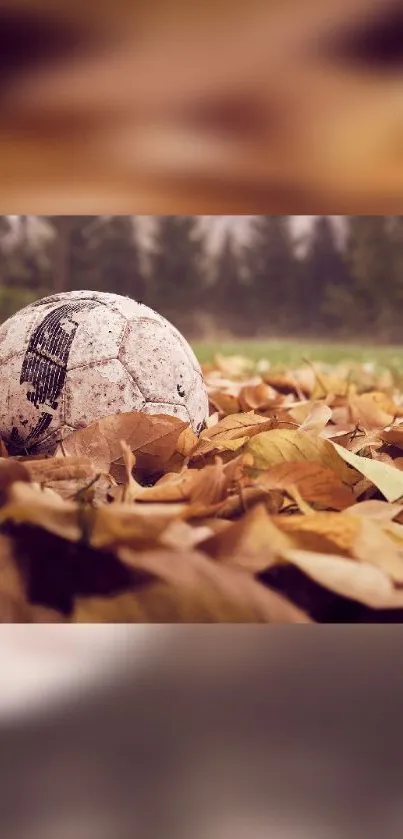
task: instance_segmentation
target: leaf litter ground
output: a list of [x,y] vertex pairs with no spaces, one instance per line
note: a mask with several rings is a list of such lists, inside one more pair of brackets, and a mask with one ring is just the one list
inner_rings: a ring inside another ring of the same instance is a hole
[[218,357],[203,369],[210,399],[210,419],[199,440],[185,423],[173,417],[130,413],[106,417],[67,438],[52,457],[13,453],[0,444],[0,621],[5,622],[232,622],[292,623],[331,622],[390,622],[403,620],[403,396],[390,371],[367,364],[306,364],[287,372],[272,371],[268,362],[253,363],[242,357]]

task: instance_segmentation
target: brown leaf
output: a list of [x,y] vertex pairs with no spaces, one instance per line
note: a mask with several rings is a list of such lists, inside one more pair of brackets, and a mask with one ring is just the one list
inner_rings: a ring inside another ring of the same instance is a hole
[[103,549],[115,549],[120,545],[129,545],[141,548],[158,544],[159,537],[165,530],[171,521],[177,519],[181,520],[192,515],[192,508],[184,504],[133,503],[129,504],[120,503],[102,507],[95,511],[87,518],[85,525],[90,543],[93,547]]
[[306,461],[291,461],[278,464],[265,472],[261,472],[256,480],[256,484],[267,489],[288,491],[294,487],[297,488],[303,499],[331,510],[342,510],[354,504],[354,495],[352,489],[341,481],[334,471],[320,464]]
[[0,623],[10,624],[13,623],[31,623],[31,611],[28,603],[23,600],[17,600],[11,595],[0,590]]
[[278,528],[263,505],[259,504],[246,514],[242,519],[223,531],[212,536],[201,544],[201,549],[213,558],[231,565],[238,565],[246,568],[253,573],[264,570],[275,562],[275,558],[295,545],[293,539]]
[[8,459],[0,458],[0,505],[4,504],[8,497],[10,489],[15,482],[25,482],[29,483],[31,479],[29,472],[24,464]]
[[175,622],[188,623],[224,622],[247,623],[310,623],[305,614],[282,597],[256,581],[242,570],[218,565],[198,552],[152,551],[141,553],[122,549],[119,553],[119,558],[135,571],[142,571],[155,577],[155,582],[146,583],[140,587],[117,597],[78,599],[73,619],[76,622],[128,622],[141,623],[148,622],[171,623]]
[[398,412],[397,406],[384,394],[376,392],[372,392],[359,395],[355,393],[351,393],[348,400],[350,411],[350,415],[352,422],[359,423],[365,428],[384,428],[392,422]]
[[56,454],[83,456],[89,457],[97,471],[109,472],[112,465],[122,462],[121,440],[125,442],[136,456],[137,467],[156,471],[163,470],[164,466],[175,452],[181,434],[188,424],[168,415],[149,415],[138,412],[131,412],[117,415],[107,416],[83,429],[75,432],[64,440]]
[[25,590],[22,576],[17,564],[16,560],[14,547],[12,539],[6,535],[0,534],[0,592],[7,594],[14,598],[16,601],[21,600],[25,600]]
[[263,418],[251,412],[247,414],[237,414],[226,417],[218,423],[212,428],[205,429],[200,436],[199,442],[192,456],[192,460],[196,460],[207,455],[225,450],[227,443],[236,442],[232,450],[237,450],[238,447],[243,446],[247,439],[272,427],[272,421]]
[[239,396],[239,403],[241,410],[247,412],[251,410],[260,411],[264,410],[275,405],[281,404],[282,400],[278,395],[274,389],[264,382],[258,383],[260,384],[244,386],[241,390]]
[[0,534],[0,623],[11,623],[30,622],[30,608],[27,602],[24,581],[21,573],[16,562],[14,547],[12,539],[4,535]]
[[264,503],[265,507],[270,514],[274,514],[279,513],[283,506],[283,492],[267,490],[262,487],[252,486],[243,487],[240,485],[237,490],[217,507],[216,514],[229,519],[242,515],[251,509],[259,503]]
[[236,396],[218,391],[214,391],[208,395],[210,403],[216,411],[225,416],[238,413],[240,409],[239,399]]
[[122,439],[121,443],[122,455],[126,472],[126,476],[121,498],[122,501],[128,503],[135,500],[144,488],[134,480],[133,474],[133,470],[135,466],[136,460],[135,456],[126,442]]
[[385,430],[381,432],[380,436],[383,441],[394,445],[403,450],[403,425],[394,426]]
[[0,510],[0,524],[7,522],[12,522],[16,524],[27,524],[44,528],[50,532],[72,541],[79,541],[83,535],[83,524],[80,519],[80,511],[77,503],[72,501],[68,502],[61,499],[57,494],[44,492],[32,485],[16,481],[9,490],[7,503]]
[[165,476],[152,487],[143,489],[137,495],[137,501],[181,502],[188,501],[195,504],[199,503],[207,507],[221,501],[226,495],[229,479],[221,462],[217,457],[215,465],[207,466],[200,470],[194,469],[189,469],[178,475]]
[[39,459],[25,460],[23,464],[33,482],[44,484],[66,481],[89,482],[97,475],[93,462],[89,457],[81,456],[67,456]]
[[311,393],[314,386],[314,380],[309,371],[303,373],[305,374],[296,376],[284,374],[269,373],[264,376],[264,381],[270,386],[278,392],[284,394],[294,394],[299,398],[308,397]]
[[44,606],[38,605],[30,605],[30,623],[60,623],[65,621],[64,616],[59,612],[53,609]]

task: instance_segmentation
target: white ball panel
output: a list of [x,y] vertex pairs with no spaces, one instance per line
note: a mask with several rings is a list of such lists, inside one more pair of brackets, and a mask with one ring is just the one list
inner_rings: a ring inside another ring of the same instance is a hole
[[172,330],[176,336],[179,340],[188,358],[196,372],[202,377],[202,373],[200,365],[198,360],[193,350],[188,342],[180,332],[177,328],[170,324]]
[[185,404],[187,394],[193,389],[196,375],[179,341],[172,334],[168,326],[160,322],[154,324],[134,322],[130,323],[120,350],[119,357],[122,362],[134,379],[147,400],[154,401],[161,401],[162,396],[165,403]]
[[197,376],[195,386],[186,399],[186,405],[189,415],[192,419],[192,426],[196,433],[200,433],[204,426],[209,413],[209,402],[207,394],[204,388],[201,384]]
[[74,320],[79,324],[70,350],[67,367],[68,370],[96,362],[111,359],[118,357],[119,350],[127,325],[126,320],[108,307],[101,306],[88,310],[83,310],[74,315]]
[[101,362],[91,366],[78,368],[69,372],[66,379],[65,388],[65,422],[75,428],[84,427],[100,417],[117,413],[141,410],[145,401],[141,392],[119,360],[111,360],[106,362]]
[[155,311],[143,304],[123,296],[111,294],[105,294],[104,296],[109,299],[105,301],[112,309],[122,315],[127,320],[135,320],[145,318],[153,321],[158,319],[161,317]]
[[175,405],[171,403],[162,403],[147,402],[142,411],[150,415],[165,414],[176,417],[184,422],[189,423],[190,419],[188,412],[185,406],[181,405]]

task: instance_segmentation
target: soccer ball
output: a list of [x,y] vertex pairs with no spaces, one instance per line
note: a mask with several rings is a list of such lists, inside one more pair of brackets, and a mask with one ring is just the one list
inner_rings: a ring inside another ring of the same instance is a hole
[[9,319],[0,327],[0,435],[16,451],[53,452],[60,441],[73,432],[106,415],[139,410],[149,414],[170,414],[190,423],[195,433],[200,433],[208,416],[208,400],[199,364],[191,348],[177,329],[160,315],[144,305],[119,295],[89,291],[76,291],[51,296],[29,305]]

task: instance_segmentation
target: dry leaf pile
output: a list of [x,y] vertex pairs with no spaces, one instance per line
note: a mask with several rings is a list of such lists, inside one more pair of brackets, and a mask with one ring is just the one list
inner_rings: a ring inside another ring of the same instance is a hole
[[173,417],[132,413],[107,417],[68,437],[52,457],[11,455],[2,442],[0,464],[0,620],[4,622],[275,622],[280,623],[401,621],[403,617],[403,396],[387,370],[377,372],[371,365],[330,367],[306,364],[289,373],[272,372],[267,362],[253,365],[241,357],[218,358],[204,370],[211,406],[209,423],[198,439],[186,424]]

